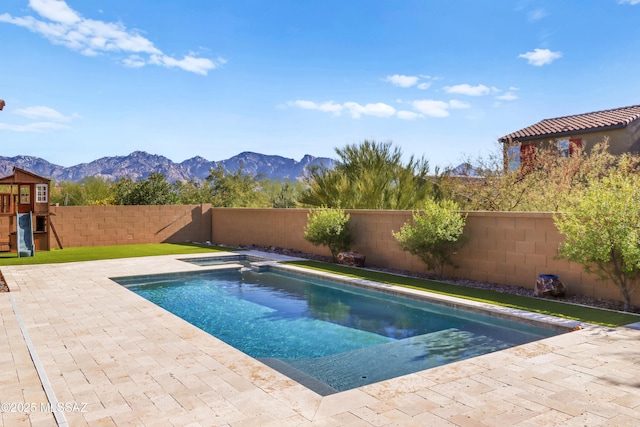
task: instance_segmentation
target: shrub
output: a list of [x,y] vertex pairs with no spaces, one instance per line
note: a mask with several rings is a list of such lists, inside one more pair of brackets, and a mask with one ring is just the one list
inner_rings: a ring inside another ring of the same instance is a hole
[[421,211],[414,211],[412,218],[412,223],[405,223],[399,232],[391,232],[398,242],[402,250],[406,251],[416,256],[425,263],[427,269],[436,271],[442,277],[445,264],[454,265],[451,258],[461,243],[461,238],[466,221],[466,215],[459,213],[457,204],[449,199],[438,202],[431,200],[426,200]]
[[560,256],[574,262],[582,264],[586,272],[594,274],[601,280],[611,280],[620,290],[625,302],[624,309],[629,310],[631,306],[631,295],[638,287],[640,280],[640,177],[619,172],[603,179],[590,187],[585,193],[583,198],[572,211],[554,216],[556,228],[567,237],[559,249]]
[[340,209],[319,208],[310,211],[307,216],[308,220],[304,232],[304,238],[315,246],[327,246],[335,260],[340,252],[349,251],[352,243],[352,237],[349,222],[350,216]]

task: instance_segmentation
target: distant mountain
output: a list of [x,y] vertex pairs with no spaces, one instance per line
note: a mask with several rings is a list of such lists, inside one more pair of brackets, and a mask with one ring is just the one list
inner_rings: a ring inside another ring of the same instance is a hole
[[306,169],[312,166],[321,165],[332,168],[336,165],[334,159],[306,155],[299,161],[285,157],[248,152],[244,152],[228,159],[220,161],[210,161],[198,156],[177,164],[165,157],[140,151],[136,151],[126,156],[104,157],[94,161],[69,167],[58,166],[40,158],[30,156],[0,157],[0,177],[8,176],[13,173],[14,166],[57,181],[80,181],[86,177],[101,177],[112,181],[124,177],[128,177],[136,181],[147,177],[154,172],[163,173],[170,182],[207,178],[211,169],[219,165],[229,172],[236,172],[242,164],[244,174],[278,180],[297,180],[302,178]]

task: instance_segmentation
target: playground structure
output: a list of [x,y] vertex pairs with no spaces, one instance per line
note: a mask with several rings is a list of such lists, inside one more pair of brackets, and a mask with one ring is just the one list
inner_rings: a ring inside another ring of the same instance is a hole
[[20,168],[14,167],[12,175],[0,179],[0,251],[18,252],[18,256],[34,256],[36,251],[49,250],[50,211],[49,205],[50,180],[39,176]]

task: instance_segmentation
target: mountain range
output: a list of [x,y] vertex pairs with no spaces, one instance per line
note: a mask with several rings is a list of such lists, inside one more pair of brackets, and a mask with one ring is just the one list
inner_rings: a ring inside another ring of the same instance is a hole
[[329,158],[306,155],[299,161],[285,157],[248,152],[244,152],[225,160],[213,161],[197,156],[179,163],[175,163],[166,157],[147,153],[143,151],[136,151],[126,156],[104,157],[90,162],[68,167],[59,166],[37,157],[30,156],[0,157],[0,177],[8,176],[13,173],[13,166],[53,180],[77,182],[87,177],[98,177],[112,181],[125,177],[131,178],[135,181],[146,178],[153,172],[162,173],[169,182],[186,181],[197,179],[205,179],[209,174],[210,169],[221,166],[230,173],[235,173],[242,164],[243,173],[254,176],[260,176],[275,180],[298,180],[302,178],[307,168],[314,166],[334,167],[336,161]]

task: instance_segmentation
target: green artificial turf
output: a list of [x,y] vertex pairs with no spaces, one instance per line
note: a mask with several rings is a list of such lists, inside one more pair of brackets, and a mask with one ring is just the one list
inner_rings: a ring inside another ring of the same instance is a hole
[[315,261],[295,261],[287,263],[308,268],[353,277],[441,294],[508,307],[575,320],[583,322],[615,327],[632,323],[640,322],[640,316],[634,314],[600,309],[565,303],[542,298],[534,298],[489,290],[396,275],[386,273]]
[[0,253],[0,266],[61,263],[83,261],[136,257],[164,255],[179,254],[191,254],[224,251],[230,251],[231,249],[205,245],[192,244],[188,243],[182,244],[161,243],[159,244],[139,244],[112,246],[75,247],[46,251],[40,251],[36,252],[34,257],[17,257],[17,253]]

